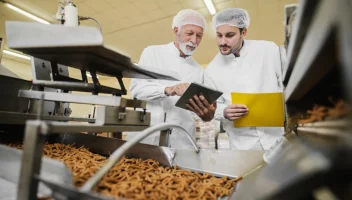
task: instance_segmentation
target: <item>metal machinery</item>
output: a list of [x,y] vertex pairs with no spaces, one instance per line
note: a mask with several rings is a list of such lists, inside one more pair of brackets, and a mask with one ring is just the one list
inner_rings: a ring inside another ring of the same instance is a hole
[[269,159],[270,153],[275,154],[264,167],[254,172],[245,178],[231,197],[231,199],[324,199],[352,199],[352,192],[352,118],[351,113],[343,118],[335,119],[326,118],[322,121],[307,123],[301,123],[297,120],[316,104],[331,107],[333,106],[329,99],[344,99],[351,107],[352,97],[352,16],[351,1],[306,0],[299,3],[293,24],[287,23],[293,19],[286,21],[288,26],[294,25],[292,31],[286,41],[288,47],[286,63],[283,67],[283,81],[285,88],[284,92],[286,103],[286,138],[266,154]]

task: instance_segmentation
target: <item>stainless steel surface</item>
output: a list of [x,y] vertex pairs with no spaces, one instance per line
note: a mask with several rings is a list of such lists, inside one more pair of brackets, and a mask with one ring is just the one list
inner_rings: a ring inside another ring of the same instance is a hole
[[141,111],[127,110],[125,109],[121,111],[122,107],[113,107],[99,106],[97,107],[96,108],[96,124],[103,125],[138,125],[149,126],[150,124],[150,113],[145,112]]
[[257,189],[256,182],[257,176],[261,173],[263,169],[266,165],[264,163],[264,165],[260,167],[255,169],[243,179],[240,183],[241,184],[237,184],[236,189],[231,192],[228,198],[228,200],[256,200],[257,198],[255,190]]
[[275,157],[270,164],[264,166],[258,170],[251,173],[242,180],[240,185],[236,188],[236,192],[230,195],[230,199],[263,200],[276,200],[283,199],[287,200],[306,199],[314,199],[311,195],[322,187],[326,187],[332,191],[332,195],[339,199],[351,199],[351,184],[352,180],[351,175],[352,161],[351,156],[352,148],[351,139],[339,138],[337,141],[330,138],[318,137],[314,137],[306,135],[305,137],[299,137],[293,142],[289,144]]
[[[69,79],[69,74],[67,66],[58,65],[45,60],[40,59],[32,57],[31,56],[32,74],[33,79],[32,82],[33,83],[37,81],[50,82],[57,80],[55,78],[59,76],[64,78]],[[44,113],[48,115],[64,115],[65,110],[69,108],[69,103],[55,102],[44,102]],[[64,92],[58,89],[42,86],[37,86],[36,87],[34,83],[31,90],[37,90],[47,92],[63,93]],[[37,113],[38,106],[40,106],[39,102],[35,100],[31,100],[28,112],[33,113]]]
[[45,177],[38,177],[36,178],[42,182],[53,191],[53,193],[52,197],[58,200],[76,199],[85,200],[106,200],[121,199],[119,198],[110,198],[106,196],[104,196],[91,192],[81,192],[73,187],[68,185],[60,184],[58,184],[49,179]]
[[302,0],[298,6],[296,17],[296,19],[293,25],[293,27],[290,39],[290,43],[287,50],[288,54],[287,53],[287,58],[288,62],[286,62],[286,66],[282,67],[284,68],[283,75],[283,81],[285,86],[287,84],[298,56],[300,52],[302,45],[306,37],[307,30],[308,30],[312,20],[313,19],[314,11],[316,8],[318,0]]
[[325,121],[317,122],[302,124],[298,124],[297,131],[298,134],[305,134],[321,136],[338,137],[344,137],[347,139],[349,138],[352,142],[352,138],[350,132],[352,129],[352,118],[344,118],[346,119],[334,120],[329,120]]
[[[39,48],[43,48],[53,46],[61,47],[70,46],[98,46],[103,44],[103,36],[98,30],[93,27],[82,26],[78,27],[68,27],[57,24],[46,25],[37,23],[20,22],[12,21],[6,21],[6,31],[8,47],[11,48],[29,48],[35,46]],[[26,32],[27,40],[21,33]]]
[[[81,26],[77,27],[68,27],[56,24],[46,25],[37,23],[19,22],[12,22],[6,21],[6,32],[9,48],[15,49],[38,58],[83,70],[88,71],[94,70],[98,73],[110,76],[114,76],[121,75],[128,78],[158,79],[175,80],[179,80],[178,74],[171,71],[159,70],[157,71],[147,67],[140,67],[133,64],[129,58],[115,51],[108,48],[103,45],[103,38],[100,32],[94,28]],[[25,31],[26,35],[21,34]]]
[[162,146],[169,147],[169,138],[172,131],[171,129],[165,129],[167,130],[162,130],[160,131],[159,146]]
[[42,80],[51,81],[58,81],[63,79],[68,81],[69,77],[69,71],[67,66],[62,65],[45,60],[33,57],[31,57],[31,61],[32,71],[33,82]]
[[[317,4],[317,9],[313,16],[312,23],[307,32],[305,32],[306,36],[299,53],[285,91],[286,102],[291,102],[297,100],[299,100],[326,76],[336,65],[341,65],[342,72],[351,72],[350,68],[352,62],[350,56],[345,55],[352,55],[352,43],[351,39],[352,31],[350,27],[352,23],[352,19],[350,9],[350,3],[346,0],[336,2],[325,0]],[[346,88],[346,96],[352,99],[352,93],[350,88],[349,88],[352,82],[351,73],[344,73],[340,75],[345,82]],[[337,37],[340,39],[335,39]]]
[[24,143],[23,153],[22,157],[18,190],[18,197],[17,195],[18,200],[37,199],[38,181],[33,176],[40,173],[42,160],[42,152],[45,140],[45,137],[38,131],[41,124],[40,121],[33,121],[26,124]]
[[352,123],[350,119],[342,119],[338,120],[332,120],[317,122],[301,124],[299,124],[299,127],[307,127],[314,128],[312,127],[323,128],[339,128],[344,129],[350,127],[352,127]]
[[[64,133],[66,134],[54,135],[49,139],[49,142],[54,143],[60,143],[69,145],[73,145],[78,148],[82,146],[88,148],[91,152],[106,156],[108,156],[117,149],[121,146],[127,142],[119,139],[109,138],[91,135],[83,134],[74,134]],[[150,145],[138,143],[126,152],[125,156],[130,158],[143,159],[152,159],[158,161],[162,166],[169,167],[173,165],[174,150],[169,148]]]
[[[55,110],[56,104],[56,102],[46,101],[45,100],[43,107],[43,113],[46,115],[58,115],[58,111]],[[38,109],[41,104],[40,105],[40,100],[32,99],[27,99],[25,100],[29,100],[30,103],[29,103],[27,112],[29,113],[38,114]],[[60,92],[60,93],[62,92],[56,89],[50,88],[44,87],[46,88],[39,88],[33,85],[30,91],[38,91],[44,89],[44,90],[40,92],[47,92],[56,93]],[[63,109],[64,109],[69,107],[69,103],[60,102],[63,106],[62,105]],[[25,99],[23,98],[18,97],[18,92],[20,91],[17,91],[17,98],[20,99]]]
[[92,92],[95,90],[99,91],[99,93],[115,94],[120,92],[120,89],[113,88],[101,85],[99,85],[95,86],[93,83],[77,82],[54,81],[45,81],[37,80],[32,82],[34,83],[32,84],[44,87],[48,87],[58,89],[72,91],[88,92]]
[[212,150],[202,149],[197,153],[190,149],[176,149],[176,154],[174,162],[177,165],[181,168],[206,172],[219,176],[226,176],[233,177],[242,176],[248,172],[264,163],[263,157],[264,151],[255,151],[247,150],[249,151],[231,150]]
[[47,122],[46,124],[51,127],[47,129],[44,126],[43,131],[45,133],[64,133],[68,132],[69,133],[90,132],[98,132],[96,133],[103,132],[124,132],[124,131],[128,132],[141,131],[147,128],[148,128],[148,126],[138,125],[106,125],[106,126],[91,124],[78,123],[52,122]]
[[[16,199],[18,180],[19,182],[19,175],[21,163],[21,159],[23,152],[20,150],[9,147],[0,144],[0,192],[0,199]],[[57,184],[62,184],[72,186],[72,175],[70,171],[66,167],[63,163],[47,158],[43,158],[42,167],[40,172],[41,176],[48,178],[52,181]],[[40,184],[38,190],[38,197],[51,196],[51,190],[42,184]],[[5,188],[10,189],[7,191],[1,191]],[[6,185],[2,185],[3,182]]]
[[12,200],[16,200],[17,184],[11,182],[4,179],[0,178],[0,199]]
[[298,134],[308,134],[322,136],[323,136],[342,137],[346,135],[350,135],[350,133],[345,130],[337,129],[322,128],[310,127],[298,127],[297,130]]
[[[45,101],[66,102],[84,104],[98,105],[115,106],[119,106],[121,101],[121,97],[113,96],[102,96],[92,95],[76,94],[62,93],[48,92],[44,92],[44,99]],[[31,99],[35,99],[39,100],[43,92],[37,91],[31,91],[21,90],[17,93],[19,97]]]
[[54,80],[52,78],[52,72],[51,63],[48,61],[32,57],[31,58],[32,73],[33,81],[43,80],[50,81]]
[[[34,120],[37,118],[37,114],[26,113],[12,112],[8,112],[0,111],[0,124],[25,124],[27,120]],[[61,116],[51,116],[43,115],[42,118],[43,120],[54,121],[61,121],[65,122],[69,121],[78,122],[82,122],[95,123],[95,119],[91,118],[80,118]]]
[[161,123],[144,130],[129,141],[127,142],[111,154],[108,160],[80,189],[82,191],[89,191],[93,189],[94,187],[105,175],[126,153],[127,151],[137,143],[149,135],[157,131],[159,131],[168,128],[177,128],[182,130],[184,134],[186,134],[187,137],[195,148],[195,152],[197,153],[199,152],[199,148],[197,146],[195,142],[189,134],[184,128],[177,124],[169,123]]

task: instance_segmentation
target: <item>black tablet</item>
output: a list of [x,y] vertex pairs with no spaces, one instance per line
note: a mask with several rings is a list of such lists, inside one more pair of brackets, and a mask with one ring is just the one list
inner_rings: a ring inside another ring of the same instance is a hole
[[175,106],[185,109],[189,109],[186,106],[186,104],[189,104],[189,99],[192,99],[194,95],[201,96],[199,95],[203,95],[206,98],[209,103],[210,104],[214,103],[223,93],[219,91],[211,89],[203,85],[195,83],[191,83],[190,85],[184,93],[179,99],[176,103]]

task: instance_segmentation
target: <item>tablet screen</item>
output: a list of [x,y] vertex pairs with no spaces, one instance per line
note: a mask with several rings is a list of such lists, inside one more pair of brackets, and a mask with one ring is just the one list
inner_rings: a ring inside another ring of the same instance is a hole
[[191,83],[190,85],[184,93],[179,99],[176,103],[175,106],[185,109],[189,109],[185,105],[189,103],[189,99],[192,99],[194,95],[198,95],[196,96],[202,95],[206,98],[209,103],[210,104],[214,103],[223,93],[219,91],[215,90],[212,89],[200,84],[195,83]]

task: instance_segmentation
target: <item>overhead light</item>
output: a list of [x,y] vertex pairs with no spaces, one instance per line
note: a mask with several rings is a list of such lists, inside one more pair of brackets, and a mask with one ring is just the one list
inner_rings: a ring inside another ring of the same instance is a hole
[[15,52],[10,51],[6,50],[3,50],[3,53],[17,57],[25,59],[30,60],[30,57],[26,55],[17,53]]
[[214,15],[216,12],[216,10],[212,1],[213,0],[204,0],[205,3],[208,10],[211,15]]
[[11,9],[15,11],[32,19],[41,23],[46,24],[50,24],[49,22],[33,15],[19,8],[8,3],[5,3],[6,6]]

